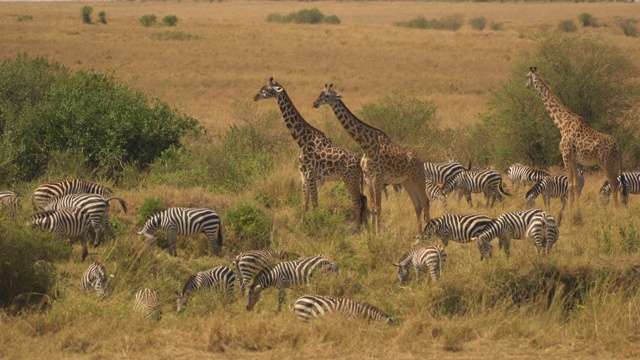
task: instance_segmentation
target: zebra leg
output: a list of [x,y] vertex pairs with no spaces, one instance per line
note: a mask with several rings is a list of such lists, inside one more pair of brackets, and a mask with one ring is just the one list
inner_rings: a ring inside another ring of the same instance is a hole
[[101,230],[101,220],[94,221],[92,218],[92,222],[91,220],[95,233],[95,237],[93,245],[95,247],[93,248],[98,247],[98,246],[100,242]]
[[85,230],[85,233],[83,233],[81,241],[82,241],[82,261],[84,261],[88,255],[87,240],[87,233]]
[[169,254],[175,257],[177,256],[177,249],[176,251],[177,243],[177,235],[175,231],[176,230],[170,230],[168,231],[169,245]]
[[469,193],[465,192],[464,195],[467,202],[470,207],[473,207],[471,195],[470,191]]
[[499,237],[499,247],[504,251],[506,256],[509,257],[510,255],[510,239],[508,236],[504,236],[504,235]]
[[286,300],[286,292],[285,288],[281,288],[279,289],[278,300],[278,312],[280,312],[282,307],[282,305]]

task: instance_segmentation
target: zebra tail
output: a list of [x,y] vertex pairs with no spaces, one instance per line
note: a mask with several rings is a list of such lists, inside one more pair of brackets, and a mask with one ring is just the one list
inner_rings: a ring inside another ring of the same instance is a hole
[[508,193],[504,188],[504,184],[502,181],[499,186],[499,190],[502,195],[508,196],[512,196],[512,194]]
[[468,171],[472,169],[472,159],[470,159],[468,168],[466,170]]
[[[222,246],[223,242],[222,225],[221,223],[218,228],[217,240],[217,244],[218,252],[219,252]],[[216,255],[218,255],[217,253]]]
[[127,214],[128,209],[125,200],[117,196],[113,196],[105,200],[108,202],[115,199],[116,200],[118,200],[125,214]]

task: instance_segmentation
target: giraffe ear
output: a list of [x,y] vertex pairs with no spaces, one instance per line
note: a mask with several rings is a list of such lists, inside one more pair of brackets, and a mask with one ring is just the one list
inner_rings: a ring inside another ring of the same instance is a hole
[[273,88],[275,91],[279,93],[283,91],[283,88],[282,87],[278,85],[274,85]]
[[273,77],[270,77],[269,79],[269,83],[273,83]]

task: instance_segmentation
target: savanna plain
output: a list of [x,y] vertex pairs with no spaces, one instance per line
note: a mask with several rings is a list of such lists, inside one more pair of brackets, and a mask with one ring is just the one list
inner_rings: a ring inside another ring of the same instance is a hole
[[[307,122],[332,135],[342,131],[330,109],[311,106],[326,83],[332,83],[353,111],[387,96],[400,95],[434,103],[440,128],[455,130],[478,124],[492,92],[511,76],[518,60],[534,52],[542,36],[555,30],[560,22],[587,12],[597,17],[601,26],[580,28],[569,36],[601,39],[616,46],[637,65],[640,54],[637,37],[625,36],[618,24],[622,19],[640,19],[640,6],[628,3],[519,3],[226,1],[216,2],[64,2],[0,2],[0,59],[12,58],[25,53],[64,65],[73,71],[90,70],[109,75],[138,91],[165,102],[198,120],[213,143],[234,127],[246,126],[256,116],[278,119],[255,131],[272,135],[284,149],[275,159],[274,169],[241,189],[216,191],[207,186],[180,186],[147,172],[131,175],[124,181],[93,179],[109,185],[129,203],[129,213],[111,205],[114,236],[90,252],[88,260],[81,263],[77,244],[71,259],[56,264],[57,285],[36,310],[0,315],[0,357],[13,359],[46,358],[406,358],[635,358],[640,356],[640,234],[640,201],[632,195],[629,206],[602,205],[598,191],[605,178],[598,172],[588,172],[581,197],[564,211],[558,242],[549,256],[540,257],[526,240],[513,240],[509,259],[495,246],[493,258],[481,263],[475,245],[450,242],[444,277],[434,283],[416,282],[413,273],[408,285],[399,285],[393,263],[413,246],[417,232],[413,207],[405,192],[389,191],[388,200],[383,197],[382,232],[355,231],[348,196],[342,184],[331,182],[321,185],[318,209],[303,215],[296,161],[298,153],[273,99],[254,103],[252,98],[271,76],[284,87]],[[138,207],[149,198],[161,198],[165,206],[204,207],[216,210],[223,220],[224,248],[231,257],[243,249],[239,234],[225,227],[226,210],[244,202],[262,210],[270,217],[269,246],[305,255],[328,254],[341,266],[338,276],[315,275],[310,285],[289,289],[283,312],[277,313],[277,290],[265,290],[253,311],[245,310],[247,300],[237,292],[229,297],[212,290],[193,294],[184,313],[175,313],[175,291],[180,290],[189,275],[219,265],[230,265],[226,257],[210,257],[206,237],[179,238],[177,257],[171,257],[162,245],[148,246],[139,235]],[[395,318],[392,325],[333,316],[302,324],[290,310],[296,298],[309,293],[332,295],[372,303]],[[448,213],[482,213],[491,216],[524,209],[524,188],[507,184],[512,195],[492,208],[484,207],[482,196],[474,195],[474,209],[452,197],[444,207],[432,201],[431,218]],[[457,31],[411,29],[393,25],[420,16],[439,18],[459,14],[468,19],[483,17],[500,28],[478,30],[466,23]],[[105,300],[82,294],[78,281],[91,260],[103,261],[112,277],[113,293]],[[266,22],[269,13],[287,14],[312,7],[340,18],[341,24],[286,24]],[[132,310],[135,292],[144,287],[157,288],[165,314],[159,322],[145,320]],[[20,216],[25,218],[33,212],[27,198],[38,183],[76,176],[91,176],[71,164],[58,164],[56,170],[31,183],[18,185],[24,203]],[[145,14],[174,15],[179,19],[176,27],[143,27],[138,19]],[[107,24],[83,24],[80,11],[86,4],[106,13]],[[419,154],[424,161],[443,162],[456,152],[434,151]],[[339,145],[359,150],[345,134],[334,136]],[[555,215],[561,210],[558,199],[552,199],[550,212]],[[425,147],[397,140],[409,149]],[[29,21],[16,21],[20,15],[30,15]],[[561,173],[560,162],[549,171]]]

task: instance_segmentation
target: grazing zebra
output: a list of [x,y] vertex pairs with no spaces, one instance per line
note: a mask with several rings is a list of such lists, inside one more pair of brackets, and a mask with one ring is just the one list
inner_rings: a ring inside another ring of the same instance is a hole
[[500,246],[508,257],[510,253],[510,239],[525,239],[527,229],[532,220],[537,214],[543,211],[539,209],[534,209],[522,211],[505,213],[494,219],[486,227],[477,237],[472,238],[478,245],[481,255],[481,260],[491,256],[491,248],[490,242],[493,238],[498,237]]
[[443,190],[445,195],[450,194],[456,188],[459,192],[458,201],[464,195],[468,204],[472,207],[471,193],[483,193],[487,201],[486,206],[489,207],[489,201],[492,200],[491,205],[492,207],[498,198],[502,203],[502,195],[511,196],[504,190],[500,173],[495,170],[468,170],[458,174],[454,180],[445,184]]
[[172,255],[177,257],[176,246],[177,235],[189,236],[204,232],[207,236],[211,244],[213,255],[218,256],[223,240],[219,215],[212,210],[196,208],[170,208],[166,210],[149,216],[145,222],[142,229],[138,234],[143,235],[148,242],[152,244],[155,240],[154,234],[159,230],[166,230],[170,244],[168,252]]
[[98,296],[102,296],[106,295],[109,291],[107,282],[108,278],[106,268],[102,263],[96,261],[89,265],[87,269],[84,273],[81,280],[81,288],[84,293],[87,293],[90,289],[94,289]]
[[315,269],[319,268],[323,269],[325,273],[337,273],[339,269],[335,262],[325,255],[319,255],[314,257],[305,258],[293,261],[282,262],[264,269],[257,274],[249,288],[249,292],[247,310],[252,310],[260,297],[261,291],[269,287],[274,287],[279,289],[278,304],[278,313],[281,309],[282,305],[286,299],[285,289],[294,286],[308,284],[310,278],[313,274]]
[[31,216],[28,224],[33,225],[37,228],[55,235],[55,241],[59,241],[64,237],[72,238],[77,237],[81,237],[82,247],[83,247],[82,260],[84,260],[88,254],[87,243],[87,237],[89,228],[91,224],[90,216],[89,212],[84,209],[78,208],[70,208],[68,207],[55,210],[50,210],[37,213]]
[[38,211],[44,210],[46,206],[53,198],[60,197],[67,194],[78,194],[87,193],[100,195],[105,198],[109,198],[114,196],[113,191],[108,187],[95,183],[77,179],[66,179],[50,183],[42,184],[35,189],[31,196],[31,200],[35,210]]
[[[560,198],[562,205],[562,211],[565,208],[568,195],[568,184],[566,175],[555,175],[546,177],[536,183],[525,195],[526,201],[525,205],[528,209],[533,207],[535,204],[535,199],[542,194],[545,206],[550,207],[550,198]],[[579,198],[584,184],[584,176],[582,170],[578,168],[577,177],[578,180],[576,190],[576,194]]]
[[[629,194],[640,194],[640,173],[625,172],[617,177],[618,187],[623,190],[622,196],[622,200],[623,204],[628,204]],[[611,187],[607,179],[602,186],[599,191],[602,200],[604,204],[608,204],[610,199],[611,191]],[[625,186],[622,185],[622,176],[624,176]]]
[[162,318],[162,307],[159,301],[157,293],[154,289],[145,288],[137,293],[134,305],[134,311],[138,311],[143,313],[146,319],[154,319],[158,321]]
[[438,186],[432,181],[428,179],[425,179],[425,185],[426,193],[429,198],[433,200],[438,201],[443,205],[446,205],[446,196],[440,187]]
[[401,284],[405,284],[409,276],[409,268],[413,265],[416,275],[416,281],[419,280],[420,271],[430,271],[431,278],[427,277],[425,281],[429,282],[429,279],[437,280],[442,275],[447,256],[446,251],[441,245],[432,245],[428,246],[422,246],[416,247],[401,256],[400,260],[393,265],[398,267],[398,277]]
[[476,236],[490,223],[492,219],[484,215],[464,215],[446,214],[437,218],[431,219],[424,229],[421,235],[417,236],[421,239],[428,239],[435,235],[439,236],[444,246],[448,246],[448,239],[463,243],[471,242],[471,238]]
[[393,320],[391,316],[383,312],[375,306],[365,303],[357,302],[353,300],[344,298],[334,298],[326,296],[316,295],[306,295],[297,299],[294,305],[294,313],[299,320],[306,321],[313,319],[332,313],[339,313],[351,318],[364,318],[370,320],[378,320],[386,322],[388,324],[392,324]]
[[243,252],[237,255],[233,262],[233,265],[237,273],[242,293],[245,294],[245,289],[249,286],[255,275],[263,269],[271,265],[274,265],[274,260],[283,260],[294,257],[299,258],[297,254],[288,253],[283,250],[270,250],[252,250]]
[[538,255],[545,255],[549,254],[554,244],[556,243],[559,236],[559,230],[554,218],[545,212],[538,212],[531,220],[526,231],[526,237],[532,241],[536,247]]
[[[450,160],[449,162],[443,163],[430,163],[428,162],[424,163],[424,168],[427,179],[431,181],[435,184],[439,184],[443,186],[447,183],[453,181],[458,174],[468,169],[466,168],[460,163],[454,160]],[[468,167],[471,168],[471,162]]]
[[188,296],[193,292],[205,288],[210,288],[215,286],[220,288],[226,290],[227,294],[231,294],[235,287],[236,276],[233,270],[226,266],[218,266],[213,268],[203,271],[189,277],[183,288],[182,292],[175,291],[178,296],[177,302],[177,312],[180,313],[184,308],[188,300]]
[[531,184],[543,179],[544,177],[551,176],[550,174],[544,171],[537,169],[532,168],[518,163],[514,163],[506,170],[506,174],[507,174],[511,182],[512,186],[516,184]]
[[105,226],[105,236],[110,236],[110,229],[108,221],[109,205],[109,201],[114,199],[119,201],[125,213],[127,213],[127,206],[125,202],[122,198],[115,196],[106,199],[99,195],[95,194],[69,194],[54,198],[45,206],[44,210],[55,210],[64,207],[76,207],[85,209],[90,215],[92,225],[95,231],[94,247],[98,246],[101,234],[101,225]]
[[0,210],[5,210],[10,218],[15,218],[18,212],[21,205],[21,201],[17,194],[11,191],[2,191],[0,194]]

